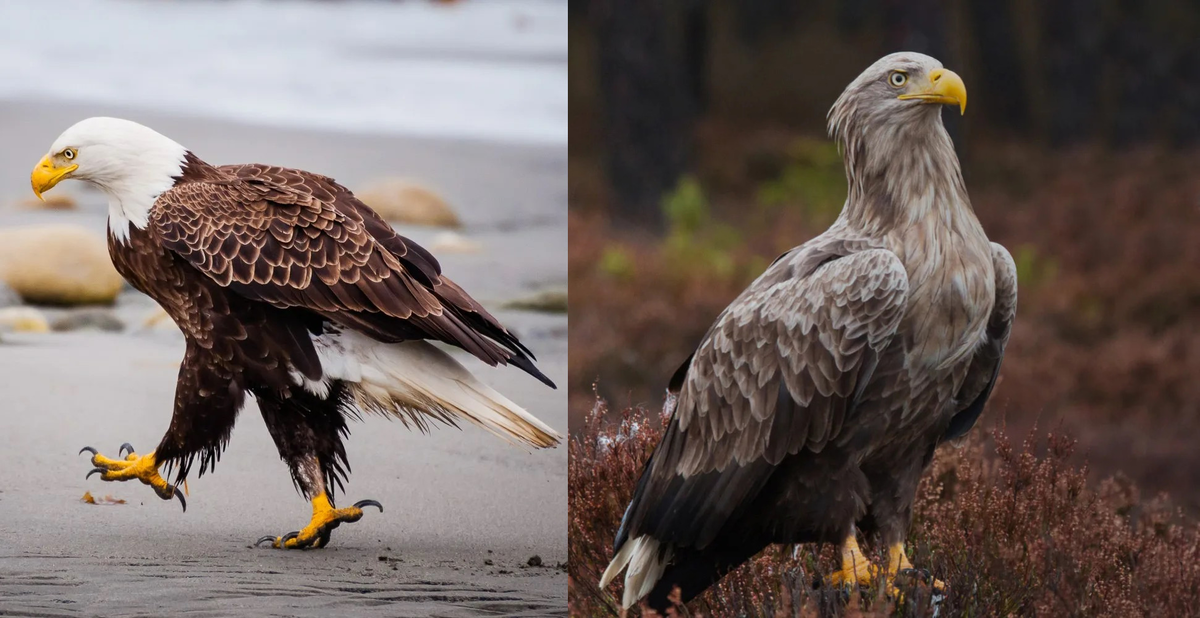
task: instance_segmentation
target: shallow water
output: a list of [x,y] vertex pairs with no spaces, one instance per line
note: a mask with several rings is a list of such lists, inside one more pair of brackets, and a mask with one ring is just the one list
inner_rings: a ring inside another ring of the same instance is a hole
[[60,0],[50,12],[42,2],[0,2],[0,99],[100,103],[290,127],[565,145],[567,140],[567,2],[560,0],[485,0],[444,5],[430,2],[189,2]]

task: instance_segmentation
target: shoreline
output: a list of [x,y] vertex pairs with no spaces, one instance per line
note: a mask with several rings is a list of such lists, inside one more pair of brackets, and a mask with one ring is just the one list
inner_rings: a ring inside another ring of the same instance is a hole
[[[7,386],[0,407],[8,433],[0,445],[23,466],[4,476],[0,497],[0,614],[157,616],[168,599],[176,616],[320,616],[339,611],[371,616],[566,615],[566,474],[567,446],[528,454],[465,422],[461,429],[437,426],[427,436],[371,415],[352,425],[346,448],[354,468],[341,500],[378,499],[386,509],[338,529],[326,550],[295,552],[250,547],[259,536],[295,530],[307,521],[310,508],[295,491],[254,404],[248,401],[214,474],[191,478],[187,513],[138,484],[85,480],[88,462],[75,454],[86,443],[109,455],[125,440],[145,450],[160,438],[170,420],[176,373],[184,344],[178,335],[80,332],[4,335],[0,343],[0,372]],[[501,309],[502,303],[533,290],[566,285],[566,147],[538,147],[260,127],[213,119],[135,112],[102,106],[0,102],[0,133],[7,137],[0,155],[0,227],[69,222],[105,234],[106,205],[101,195],[64,182],[81,207],[66,211],[25,210],[12,205],[29,195],[28,172],[56,135],[77,120],[90,115],[121,115],[143,122],[182,143],[213,164],[262,161],[334,176],[352,189],[379,177],[406,176],[437,188],[465,221],[461,233],[483,246],[481,252],[437,255],[446,273],[521,336],[559,389],[550,390],[513,368],[490,368],[463,355],[455,355],[477,376],[567,436],[567,317]],[[398,229],[426,247],[442,229],[405,227]],[[84,492],[127,500],[125,505],[89,505],[79,501]],[[544,566],[525,564],[535,554]]]

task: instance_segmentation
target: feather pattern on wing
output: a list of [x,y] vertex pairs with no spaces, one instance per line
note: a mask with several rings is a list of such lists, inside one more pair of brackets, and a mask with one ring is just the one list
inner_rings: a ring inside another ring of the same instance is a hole
[[705,547],[736,509],[748,504],[784,456],[806,449],[817,452],[838,433],[854,410],[853,402],[860,385],[869,379],[874,361],[889,343],[904,313],[908,284],[904,267],[890,250],[869,249],[843,257],[832,251],[814,265],[812,256],[827,250],[827,239],[818,239],[776,262],[720,316],[691,361],[671,425],[648,467],[618,538],[618,545],[629,535],[650,534],[661,541]]
[[444,275],[436,259],[417,244],[399,234],[343,187],[330,178],[297,170],[261,165],[211,167],[190,155],[183,179],[157,199],[150,213],[150,225],[165,246],[219,284],[247,297],[282,308],[301,307],[386,342],[429,338],[458,346],[491,365],[512,363],[553,387],[552,383],[532,365],[533,355],[477,302]]

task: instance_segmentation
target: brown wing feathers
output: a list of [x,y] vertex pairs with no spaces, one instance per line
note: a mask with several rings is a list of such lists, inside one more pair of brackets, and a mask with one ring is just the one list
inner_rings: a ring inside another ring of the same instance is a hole
[[630,538],[646,533],[659,540],[704,549],[738,509],[747,508],[786,456],[807,448],[817,453],[839,436],[844,425],[852,421],[861,384],[869,380],[879,352],[887,346],[903,314],[907,295],[907,277],[897,258],[888,251],[870,250],[833,260],[823,259],[813,269],[796,267],[808,256],[792,256],[789,263],[777,263],[728,307],[707,334],[673,390],[679,394],[671,424],[647,465],[616,539],[617,549]]
[[208,167],[197,160],[189,160],[188,172],[174,188],[160,196],[151,214],[152,226],[163,244],[217,282],[249,298],[284,308],[301,307],[384,341],[436,339],[462,348],[491,365],[512,363],[553,388],[553,383],[533,365],[533,355],[486,310],[442,274],[437,260],[420,246],[397,233],[342,186],[323,176],[289,169],[259,165]]

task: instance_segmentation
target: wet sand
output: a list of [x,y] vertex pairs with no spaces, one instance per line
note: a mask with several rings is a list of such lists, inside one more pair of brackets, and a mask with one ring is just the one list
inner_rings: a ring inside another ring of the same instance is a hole
[[[168,331],[4,335],[0,350],[0,443],[7,463],[0,467],[0,615],[43,616],[480,616],[566,615],[566,449],[525,453],[474,427],[440,428],[425,436],[377,416],[352,425],[347,447],[353,471],[342,501],[378,499],[386,510],[338,528],[328,549],[295,553],[250,546],[257,537],[299,529],[311,515],[308,504],[296,493],[253,403],[247,404],[215,473],[190,480],[187,513],[142,485],[83,479],[90,466],[78,448],[89,444],[110,455],[126,440],[145,451],[154,447],[169,422],[182,338]],[[61,129],[88,115],[120,115],[144,122],[185,145],[213,164],[258,161],[300,167],[333,176],[353,188],[380,176],[399,175],[419,179],[440,190],[467,223],[461,233],[484,247],[480,254],[440,255],[445,272],[490,308],[540,289],[566,286],[566,149],[270,129],[85,106],[0,103],[0,226],[72,221],[103,233],[105,216],[101,197],[65,183],[82,201],[81,211],[26,211],[9,206],[28,195],[28,172]],[[459,357],[474,373],[566,435],[566,389],[552,391],[515,369],[491,369],[465,356]],[[566,385],[566,316],[498,310],[496,316],[522,336],[552,380]],[[85,492],[127,500],[123,505],[88,505],[79,500]],[[403,232],[426,245],[439,231],[407,227]],[[149,310],[143,299],[125,297],[121,311]],[[526,564],[536,554],[542,567]]]

